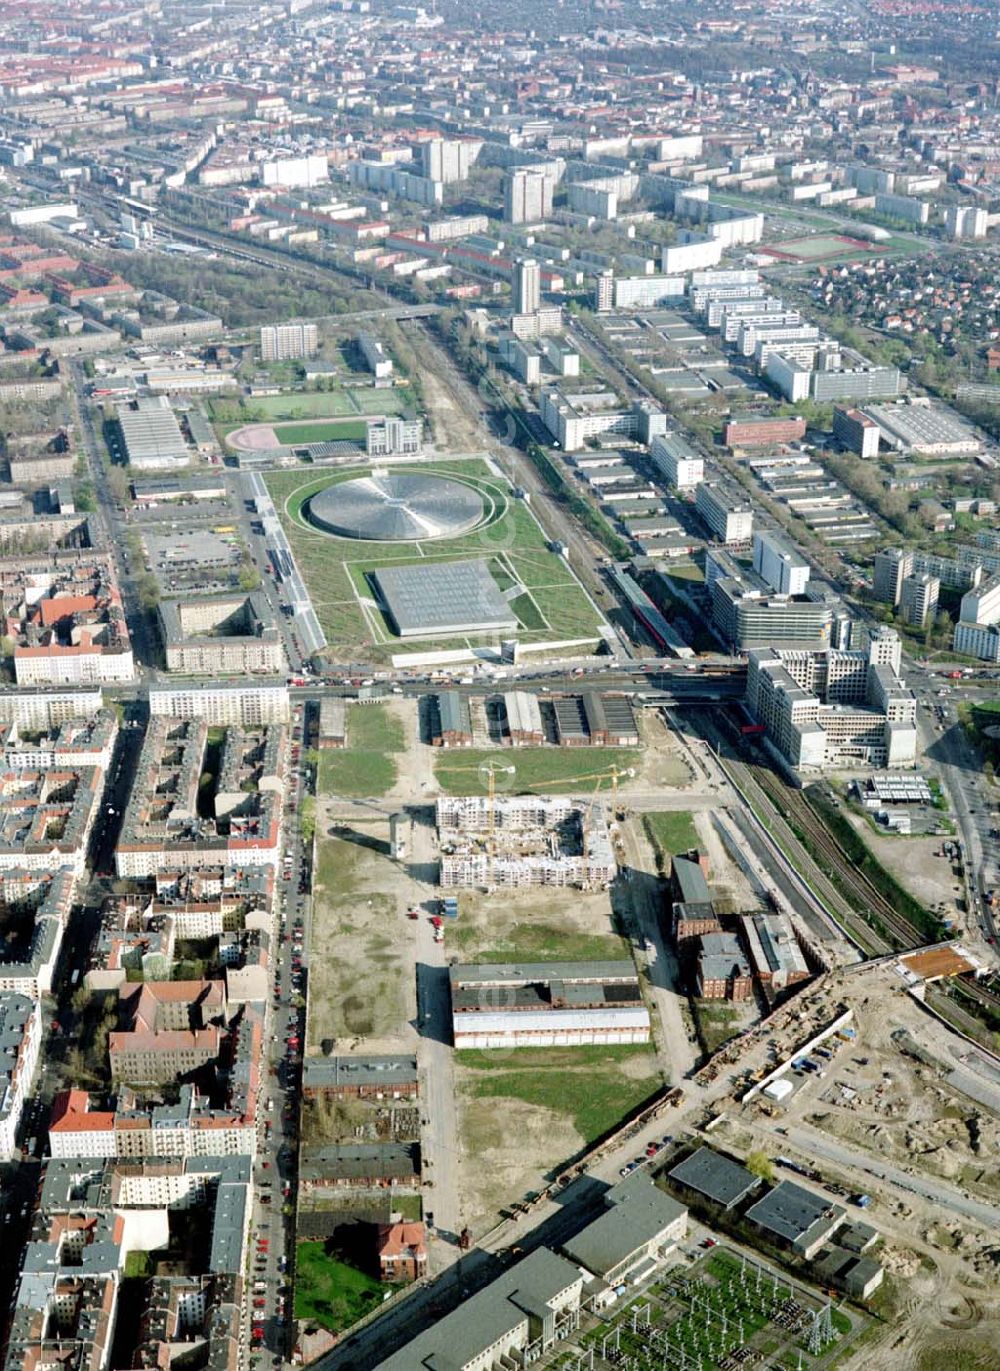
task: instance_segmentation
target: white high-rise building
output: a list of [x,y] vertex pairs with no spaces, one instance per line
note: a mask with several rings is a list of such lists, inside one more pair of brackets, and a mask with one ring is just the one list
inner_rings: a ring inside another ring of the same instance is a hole
[[541,275],[539,263],[533,259],[522,259],[515,263],[512,273],[512,309],[514,314],[529,314],[539,310],[541,299]]
[[260,344],[262,361],[277,361],[304,358],[314,356],[318,347],[318,335],[317,326],[312,323],[291,323],[280,325],[262,326],[260,330]]
[[989,216],[986,209],[978,207],[962,207],[956,206],[948,209],[945,218],[946,228],[950,236],[955,239],[974,238],[982,238],[986,236],[989,224]]
[[679,490],[693,489],[704,480],[704,460],[680,434],[664,434],[653,437],[650,452],[652,461],[665,477],[669,484]]
[[782,595],[795,596],[804,594],[810,575],[809,565],[792,549],[774,534],[758,531],[753,534],[753,568],[772,589]]
[[522,169],[518,169],[507,175],[504,184],[504,220],[513,224],[538,224],[551,216],[554,185],[554,178],[546,173]]

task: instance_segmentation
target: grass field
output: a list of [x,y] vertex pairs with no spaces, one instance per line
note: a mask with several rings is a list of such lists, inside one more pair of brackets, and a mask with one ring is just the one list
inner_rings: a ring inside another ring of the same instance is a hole
[[305,1320],[312,1320],[332,1332],[338,1332],[348,1327],[383,1301],[385,1294],[395,1288],[384,1284],[365,1273],[327,1253],[323,1242],[305,1242],[298,1245],[296,1255],[295,1318]]
[[536,1107],[568,1115],[582,1138],[589,1144],[613,1127],[619,1120],[657,1091],[662,1084],[653,1049],[641,1045],[514,1049],[500,1058],[490,1052],[460,1051],[455,1053],[456,1064],[468,1069],[462,1088],[472,1098],[516,1099]]
[[274,425],[276,435],[281,443],[288,446],[296,446],[314,443],[343,440],[361,441],[365,439],[367,428],[367,421],[360,419],[330,419],[301,422],[281,422]]
[[[421,465],[420,471],[456,478],[471,484],[483,496],[485,517],[481,527],[459,538],[419,543],[383,543],[341,539],[319,532],[308,523],[301,507],[314,493],[333,484],[368,473],[368,466],[319,475],[296,472],[269,472],[264,476],[334,656],[354,660],[354,650],[364,646],[370,655],[383,657],[437,647],[460,649],[493,641],[492,635],[472,635],[441,639],[401,640],[394,635],[373,599],[368,574],[389,564],[481,557],[489,561],[502,589],[523,588],[514,605],[523,625],[521,642],[564,640],[597,641],[603,620],[560,556],[549,550],[544,535],[524,502],[513,500],[505,483],[492,475],[485,461],[470,459]],[[289,442],[284,429],[278,436]]]
[[690,812],[656,812],[643,815],[643,826],[650,841],[656,850],[659,863],[664,870],[669,870],[670,860],[674,854],[687,852],[698,845],[698,836]]
[[313,391],[290,391],[277,395],[256,396],[244,401],[235,401],[231,398],[219,398],[209,402],[209,412],[214,421],[227,424],[327,418],[401,413],[407,406],[408,393],[390,389],[357,389]]
[[349,707],[347,718],[347,746],[343,749],[325,749],[321,751],[318,774],[318,790],[321,795],[364,798],[381,796],[391,789],[396,779],[396,764],[391,754],[403,752],[405,745],[402,724],[384,705],[356,705]]
[[816,261],[844,257],[856,257],[860,255],[871,255],[874,249],[873,243],[832,233],[818,233],[800,238],[782,240],[761,250],[765,253],[798,261]]
[[630,956],[625,940],[611,932],[605,934],[571,930],[545,922],[521,922],[505,936],[490,937],[490,931],[460,921],[447,929],[448,946],[467,959],[482,963],[497,963],[554,960],[584,961],[591,960],[618,960]]
[[[642,754],[638,749],[618,748],[585,749],[545,747],[504,751],[502,760],[516,769],[505,788],[515,793],[579,792],[588,793],[600,784],[607,791],[612,766],[624,770],[639,767]],[[495,751],[485,752],[460,750],[453,752],[443,751],[435,760],[435,776],[442,790],[454,794],[477,794],[485,788],[478,772],[483,762],[497,755]]]

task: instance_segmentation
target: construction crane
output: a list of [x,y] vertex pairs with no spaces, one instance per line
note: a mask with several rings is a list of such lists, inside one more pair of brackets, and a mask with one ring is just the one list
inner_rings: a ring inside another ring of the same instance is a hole
[[584,864],[583,877],[583,885],[586,890],[590,888],[589,872],[591,851],[590,844],[590,833],[593,826],[598,800],[598,794],[606,777],[602,775],[597,780],[590,803],[585,814],[582,819],[582,840]]
[[487,821],[487,893],[493,890],[493,878],[495,847],[495,817],[496,775],[514,776],[516,770],[514,765],[489,758],[479,766],[479,777],[486,784],[488,798]]

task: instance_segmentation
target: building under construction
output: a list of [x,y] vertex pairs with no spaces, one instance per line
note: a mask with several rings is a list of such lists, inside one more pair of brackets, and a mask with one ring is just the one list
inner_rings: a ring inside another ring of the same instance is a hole
[[585,806],[565,797],[511,796],[440,797],[436,804],[441,866],[440,885],[447,888],[524,888],[534,886],[572,886],[584,889],[604,888],[611,884],[617,868],[604,807],[595,800]]

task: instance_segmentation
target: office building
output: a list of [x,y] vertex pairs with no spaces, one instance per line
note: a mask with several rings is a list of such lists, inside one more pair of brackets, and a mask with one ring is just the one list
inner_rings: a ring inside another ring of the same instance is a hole
[[902,648],[897,634],[889,628],[871,629],[866,649],[791,650],[766,648],[749,653],[746,701],[754,717],[764,724],[767,740],[791,765],[808,771],[863,763],[878,767],[913,766],[916,756],[916,699],[898,676]]
[[381,341],[374,335],[366,330],[357,335],[357,343],[366,364],[377,380],[391,379],[393,372],[393,363]]
[[758,531],[753,534],[753,567],[771,589],[782,595],[794,596],[804,594],[810,574],[809,564],[776,534]]
[[833,415],[833,435],[846,450],[853,452],[865,459],[872,459],[878,456],[881,433],[878,425],[859,410],[835,405]]
[[899,605],[904,581],[914,573],[915,555],[911,549],[893,548],[876,553],[874,560],[873,583],[873,592],[876,599],[890,605],[894,608]]
[[541,302],[541,273],[539,263],[532,259],[522,259],[514,263],[512,271],[512,313],[517,314],[528,314],[538,310]]
[[704,460],[680,434],[672,433],[658,435],[653,438],[650,449],[651,460],[671,486],[679,490],[691,490],[704,480]]
[[824,648],[831,645],[835,612],[829,605],[800,596],[773,594],[759,578],[741,569],[738,574],[715,577],[711,583],[712,625],[715,633],[728,650],[742,652],[767,646],[782,647]]
[[260,347],[262,360],[266,362],[307,358],[315,355],[318,348],[318,327],[312,323],[287,323],[289,324],[262,326],[260,330]]
[[713,536],[727,546],[741,546],[750,544],[753,531],[753,508],[740,492],[728,489],[717,482],[703,482],[697,486],[695,508]]
[[399,416],[386,416],[383,420],[369,420],[366,431],[366,451],[369,456],[382,457],[392,455],[416,454],[420,452],[423,444],[423,422],[421,418],[405,419]]
[[953,645],[956,652],[990,662],[1000,662],[1000,571],[963,595],[960,608],[959,620],[955,628]]
[[924,627],[935,614],[939,598],[940,582],[936,577],[924,573],[907,576],[902,582],[900,600],[900,612],[905,623],[913,627]]
[[751,418],[730,421],[725,427],[723,438],[725,446],[732,448],[741,448],[794,442],[805,436],[807,422],[801,417],[786,418]]
[[540,224],[551,217],[554,186],[554,177],[544,172],[519,169],[505,175],[504,184],[504,221],[516,225]]
[[540,399],[541,417],[557,445],[567,452],[577,451],[584,447],[588,438],[611,432],[634,438],[638,429],[639,418],[634,408],[622,409],[615,394],[610,391],[587,391],[569,392],[559,388],[542,391]]

